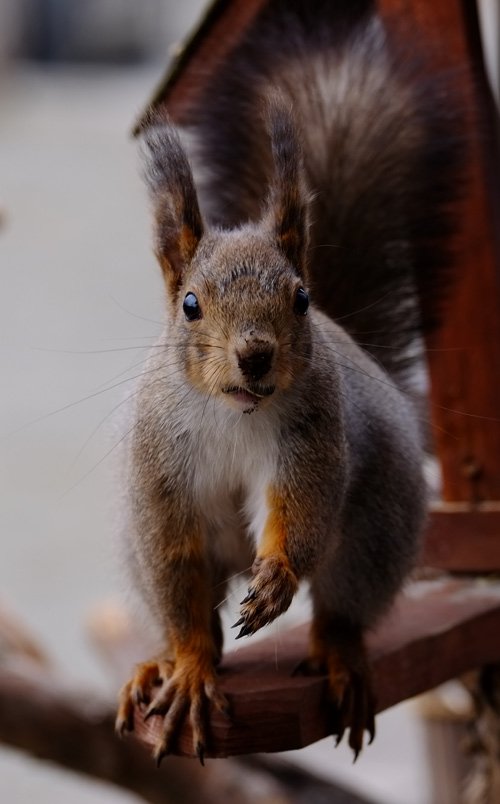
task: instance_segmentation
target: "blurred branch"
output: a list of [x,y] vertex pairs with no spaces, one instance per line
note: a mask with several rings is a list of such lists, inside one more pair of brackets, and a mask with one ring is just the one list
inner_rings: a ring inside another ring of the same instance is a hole
[[49,660],[45,652],[25,626],[21,623],[9,609],[3,600],[0,605],[0,664],[4,664],[8,661],[16,660],[20,658],[27,659],[43,666],[49,667]]
[[[92,691],[69,689],[64,679],[32,655],[33,651],[21,649],[17,652],[12,649],[0,664],[0,741],[25,751],[38,758],[53,761],[66,768],[98,778],[129,789],[153,804],[199,804],[201,799],[206,804],[363,804],[363,800],[286,763],[254,757],[237,760],[209,760],[204,769],[194,760],[168,756],[160,770],[155,769],[153,762],[142,746],[135,740],[121,741],[114,735],[114,713],[108,703],[98,699]],[[117,657],[128,654],[126,634],[132,637],[132,632],[121,628],[114,629],[120,646],[114,653],[109,629],[113,625],[108,616],[106,629],[109,639],[107,654],[114,657],[115,669],[121,664]],[[0,617],[0,646],[5,641],[7,633],[12,633],[13,623]],[[34,644],[34,640],[25,640],[25,645]]]

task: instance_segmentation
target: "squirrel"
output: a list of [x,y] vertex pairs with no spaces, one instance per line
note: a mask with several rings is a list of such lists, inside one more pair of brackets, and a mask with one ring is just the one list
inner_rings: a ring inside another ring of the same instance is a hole
[[192,162],[204,170],[196,186],[186,148],[163,110],[151,108],[141,129],[145,176],[154,212],[155,251],[165,279],[166,325],[150,356],[128,414],[127,438],[128,512],[125,541],[133,579],[163,635],[164,645],[158,656],[139,665],[121,691],[116,726],[121,734],[133,728],[134,705],[146,704],[146,716],[164,714],[162,733],[153,751],[157,762],[174,749],[178,729],[187,717],[193,732],[193,752],[202,762],[210,740],[206,717],[209,704],[229,715],[228,702],[218,687],[217,670],[223,644],[219,613],[230,575],[250,568],[248,593],[241,604],[238,637],[251,635],[287,610],[302,580],[308,583],[313,608],[309,655],[299,670],[327,673],[332,722],[338,741],[349,728],[349,745],[357,757],[367,733],[373,740],[375,703],[363,636],[390,606],[415,561],[426,516],[422,437],[410,391],[424,325],[416,298],[422,283],[433,281],[437,296],[447,258],[442,243],[450,226],[447,204],[452,199],[458,155],[446,81],[432,80],[392,42],[369,1],[327,3],[320,0],[270,0],[223,63],[193,111],[188,131]]

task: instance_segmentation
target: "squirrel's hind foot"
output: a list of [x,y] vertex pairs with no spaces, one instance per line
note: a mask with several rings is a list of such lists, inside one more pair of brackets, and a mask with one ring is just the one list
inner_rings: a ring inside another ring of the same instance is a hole
[[119,695],[117,716],[115,722],[115,729],[118,735],[122,737],[128,732],[133,731],[135,706],[149,705],[154,694],[154,690],[164,684],[172,674],[173,664],[169,659],[159,659],[142,663],[136,666],[133,676],[121,689]]
[[163,716],[163,722],[160,735],[153,749],[153,756],[158,767],[163,758],[174,751],[180,730],[186,717],[188,716],[192,731],[193,751],[203,765],[207,747],[207,711],[210,702],[226,715],[230,711],[227,699],[217,688],[215,671],[212,666],[204,668],[200,661],[173,661],[162,658],[137,665],[132,679],[125,684],[120,693],[118,710],[115,727],[120,736],[133,729],[136,706],[140,706],[144,721],[155,716]]
[[357,628],[337,619],[321,620],[316,619],[313,624],[311,639],[311,653],[309,658],[300,663],[294,673],[308,675],[322,673],[328,674],[328,698],[330,709],[331,732],[336,738],[336,746],[340,743],[346,730],[350,729],[348,743],[353,752],[355,761],[363,747],[365,729],[368,733],[370,744],[375,737],[375,699],[372,686],[371,674],[361,633]]

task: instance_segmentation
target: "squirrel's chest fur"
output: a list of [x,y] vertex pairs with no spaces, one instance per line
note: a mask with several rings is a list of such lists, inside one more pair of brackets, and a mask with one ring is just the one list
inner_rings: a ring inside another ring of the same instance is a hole
[[255,541],[263,529],[268,513],[268,489],[276,478],[280,435],[279,413],[272,409],[257,410],[250,414],[232,412],[219,402],[208,403],[204,400],[196,400],[190,407],[183,422],[186,435],[190,442],[190,457],[187,469],[187,482],[211,552],[225,561],[239,566],[242,556],[242,543],[248,533]]

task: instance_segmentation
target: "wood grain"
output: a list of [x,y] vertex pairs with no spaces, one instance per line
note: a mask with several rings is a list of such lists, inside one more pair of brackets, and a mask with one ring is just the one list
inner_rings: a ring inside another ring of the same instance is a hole
[[420,560],[421,565],[454,572],[478,572],[483,573],[500,572],[500,503],[487,503],[472,507],[466,504],[444,504],[437,510],[432,510]]
[[445,70],[456,85],[463,107],[463,127],[458,134],[465,144],[464,187],[457,187],[457,209],[458,223],[453,241],[453,280],[440,326],[429,336],[427,357],[431,381],[431,413],[436,451],[441,464],[444,500],[472,502],[500,500],[500,229],[500,170],[498,122],[491,92],[486,78],[475,3],[464,0],[447,0],[443,3],[426,0],[378,0],[378,6],[394,36],[407,37],[411,30],[417,39],[425,41],[426,55],[437,71]]

